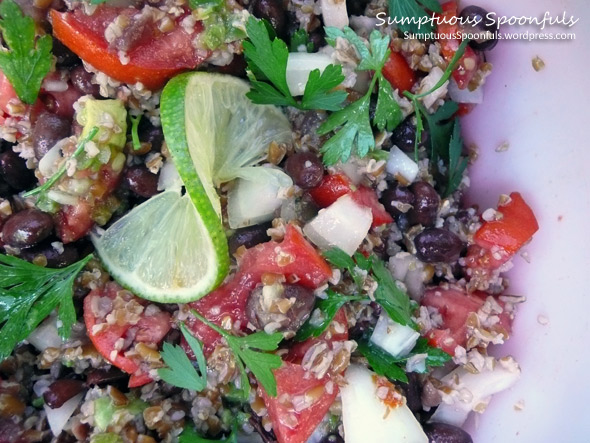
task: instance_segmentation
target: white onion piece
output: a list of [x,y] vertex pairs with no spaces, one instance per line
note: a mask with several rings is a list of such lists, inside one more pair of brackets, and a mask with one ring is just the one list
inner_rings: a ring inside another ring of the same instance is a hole
[[405,284],[408,294],[413,299],[419,302],[423,295],[424,291],[424,264],[413,255],[406,252],[400,252],[389,259],[389,268],[393,275],[394,279],[401,281]]
[[64,138],[56,143],[53,147],[46,152],[39,162],[39,170],[44,177],[50,177],[58,170],[58,165],[61,161],[63,157],[61,148],[69,141],[69,138]]
[[389,157],[387,161],[386,168],[387,172],[395,177],[399,175],[407,182],[406,184],[412,183],[416,179],[419,169],[418,164],[397,147],[393,146],[390,150]]
[[303,95],[310,72],[316,69],[319,69],[321,73],[328,65],[333,63],[331,57],[326,54],[320,53],[289,53],[286,71],[286,78],[289,89],[293,96],[298,96]]
[[320,4],[323,18],[324,25],[334,27],[341,29],[348,25],[349,21],[346,4],[346,0],[320,0]]
[[469,372],[462,367],[456,369],[441,379],[444,384],[449,386],[455,391],[450,395],[443,395],[443,401],[432,416],[430,421],[446,423],[459,427],[463,425],[471,411],[478,405],[487,405],[492,395],[509,388],[514,385],[520,376],[520,369],[512,357],[508,357],[496,363],[493,370],[485,367],[478,373],[474,374]]
[[60,204],[65,205],[71,205],[73,206],[78,204],[78,197],[61,191],[53,190],[49,190],[47,193],[47,197],[52,200]]
[[379,387],[375,381],[375,374],[364,366],[352,364],[347,370],[345,376],[346,383],[341,387],[342,411],[343,425],[347,443],[389,443],[393,442],[416,443],[428,443],[428,438],[424,433],[421,426],[410,410],[405,404],[392,408],[385,404],[376,394]]
[[58,80],[46,78],[42,83],[42,87],[45,91],[50,92],[63,92],[67,90],[68,89],[68,85],[66,81],[62,80]]
[[232,229],[236,229],[261,223],[272,220],[274,217],[275,211],[281,207],[285,199],[281,195],[283,190],[292,185],[291,179],[285,174],[281,182],[270,180],[252,180],[240,178],[236,179],[234,187],[229,191],[227,201],[227,208],[229,225]]
[[54,316],[50,316],[44,321],[31,333],[27,339],[27,341],[41,352],[45,351],[48,347],[58,348],[62,345],[62,341],[59,336],[56,324],[56,319]]
[[360,245],[368,233],[372,222],[372,217],[371,210],[356,203],[350,195],[344,195],[327,208],[320,210],[317,216],[306,225],[303,230],[307,237],[317,246],[322,249],[328,249],[334,247],[338,247],[350,255],[354,253]]
[[473,91],[470,91],[469,88],[459,89],[457,84],[455,80],[451,78],[448,90],[450,98],[454,101],[458,103],[475,104],[481,104],[484,98],[483,85],[481,85]]
[[182,187],[183,183],[173,162],[169,160],[165,162],[160,171],[157,188],[158,191],[175,189],[179,189]]
[[63,429],[77,408],[84,395],[83,393],[80,393],[65,402],[61,407],[53,409],[46,405],[43,406],[46,412],[48,423],[53,434],[56,437],[60,435]]
[[405,326],[395,322],[386,314],[382,313],[379,318],[372,335],[370,341],[384,350],[396,358],[406,356],[413,349],[420,334],[409,326]]
[[[430,91],[438,82],[442,77],[444,73],[439,67],[434,67],[427,76],[422,79],[418,93],[421,94]],[[421,99],[424,105],[427,109],[431,107],[438,99],[444,98],[447,93],[449,81],[447,80],[441,87],[431,93],[427,95]]]

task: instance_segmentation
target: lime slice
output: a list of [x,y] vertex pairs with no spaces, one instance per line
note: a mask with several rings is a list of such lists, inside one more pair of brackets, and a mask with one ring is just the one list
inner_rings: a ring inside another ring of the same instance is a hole
[[93,242],[104,265],[114,278],[136,294],[150,300],[166,303],[191,301],[210,291],[226,273],[227,268],[224,264],[223,256],[219,256],[218,250],[223,251],[223,244],[215,244],[207,226],[197,211],[188,194],[181,196],[180,190],[169,190],[155,196],[137,207],[112,225],[102,236],[93,235]]
[[104,265],[118,282],[143,298],[164,303],[183,303],[201,298],[219,285],[228,272],[229,262],[227,243],[221,219],[221,204],[215,188],[222,183],[239,177],[250,180],[278,180],[276,170],[254,166],[266,157],[271,142],[281,143],[291,141],[291,131],[288,121],[279,109],[272,106],[253,105],[245,95],[249,89],[248,83],[234,77],[204,73],[186,73],[172,79],[163,90],[161,101],[161,119],[167,145],[186,191],[183,196],[180,189],[167,190],[135,208],[100,235],[93,235],[92,240]]

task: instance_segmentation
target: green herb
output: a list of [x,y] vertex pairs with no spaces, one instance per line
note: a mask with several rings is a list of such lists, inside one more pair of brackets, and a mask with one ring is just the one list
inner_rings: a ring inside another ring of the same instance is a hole
[[449,161],[448,149],[453,128],[453,118],[458,109],[458,104],[452,101],[448,101],[439,107],[435,113],[429,114],[425,109],[422,104],[419,104],[419,111],[426,121],[428,127],[431,152],[430,160],[431,164],[436,165],[440,156]]
[[333,248],[324,252],[323,255],[329,263],[338,268],[348,271],[358,288],[362,287],[365,280],[365,276],[361,271],[369,271],[371,267],[371,261],[358,252],[351,257],[341,249],[337,248]]
[[[57,172],[42,185],[35,188],[34,189],[23,194],[24,197],[26,197],[38,194],[44,195],[65,173],[67,169],[67,161],[60,166]],[[92,140],[99,130],[99,128],[95,126],[89,131],[88,136],[81,140],[75,150],[70,159],[77,158],[84,150],[86,143]]]
[[202,391],[207,385],[207,365],[205,357],[203,353],[201,342],[190,333],[184,323],[180,323],[180,329],[196,358],[200,374],[197,371],[181,346],[164,342],[161,354],[163,360],[169,367],[158,369],[158,374],[165,382],[181,388],[197,391]]
[[400,324],[406,326],[415,327],[415,324],[411,316],[413,308],[409,297],[403,290],[399,288],[396,282],[393,278],[390,271],[385,266],[384,262],[372,256],[371,265],[372,274],[376,281],[378,286],[374,294],[375,301],[380,304],[387,313],[391,319]]
[[304,29],[299,29],[291,36],[290,47],[290,52],[299,52],[299,48],[304,45],[306,52],[311,53],[314,49],[314,43],[309,40],[309,36]]
[[277,393],[277,384],[272,370],[280,367],[282,363],[281,359],[278,355],[260,351],[275,351],[283,337],[281,333],[268,334],[264,332],[258,332],[242,337],[233,336],[226,331],[206,319],[193,309],[192,312],[195,317],[221,335],[225,340],[236,358],[236,362],[240,370],[241,376],[241,387],[246,392],[249,388],[248,378],[244,367],[249,368],[259,382],[270,396],[276,397]]
[[311,70],[302,100],[298,101],[291,95],[286,78],[286,71],[289,52],[285,42],[277,38],[271,39],[268,29],[264,22],[250,16],[246,24],[246,29],[249,40],[243,42],[244,52],[250,71],[249,75],[252,87],[247,95],[253,103],[295,107],[310,110],[321,109],[333,111],[340,109],[347,95],[345,91],[332,91],[345,79],[340,65],[329,65],[321,75],[319,69]]
[[[429,16],[423,8],[436,12],[442,12],[442,9],[437,0],[389,0],[389,11],[390,17],[401,21],[398,26],[402,31],[406,31],[414,33],[429,33],[433,31],[432,23],[428,20]],[[420,22],[420,28],[418,24]]]
[[142,114],[138,114],[137,116],[130,116],[130,117],[132,124],[131,129],[131,133],[133,148],[134,150],[138,150],[141,148],[141,144],[138,133],[138,128],[140,121],[142,117]]
[[23,14],[18,5],[12,0],[3,0],[0,4],[0,25],[3,39],[9,50],[0,50],[0,68],[10,82],[19,98],[25,103],[33,104],[38,96],[43,79],[50,70],[52,61],[51,53],[52,45],[52,39],[50,35],[45,35],[36,39],[35,34],[35,24],[33,19]]
[[362,296],[345,296],[328,289],[326,299],[322,298],[318,300],[315,306],[315,310],[319,310],[321,313],[321,320],[317,322],[314,321],[313,315],[307,320],[297,332],[295,339],[297,341],[303,341],[311,337],[318,337],[325,331],[334,318],[339,309],[348,302],[354,301],[367,300],[367,298]]
[[201,7],[219,6],[222,4],[223,0],[188,0],[188,5],[189,3],[190,8],[194,10]]
[[54,309],[58,307],[58,325],[59,335],[66,340],[71,334],[71,329],[76,320],[76,315],[72,299],[73,293],[73,284],[76,277],[92,257],[91,255],[67,267],[60,269],[51,269],[38,266],[14,257],[0,254],[0,297],[3,302],[0,306],[0,322],[4,323],[0,332],[0,362],[8,357],[16,345],[27,337]]
[[107,2],[110,0],[90,0],[90,4],[93,5],[99,5]]
[[459,120],[457,119],[454,124],[453,133],[449,145],[448,183],[444,193],[445,198],[446,197],[453,193],[459,186],[468,163],[468,159],[461,155],[463,147],[463,141],[461,137],[461,129]]
[[193,427],[185,427],[183,431],[179,436],[178,443],[202,443],[219,442],[234,443],[238,443],[237,436],[237,427],[235,423],[234,423],[231,434],[227,438],[219,440],[214,440],[206,439],[199,435]]
[[377,374],[382,375],[392,380],[397,380],[406,383],[408,382],[404,367],[409,358],[419,354],[426,354],[424,373],[427,372],[429,367],[437,367],[442,366],[452,358],[449,354],[442,350],[428,345],[428,340],[422,337],[418,339],[413,349],[406,357],[396,358],[375,344],[365,337],[358,341],[357,351],[363,355],[367,360],[369,364]]
[[421,142],[421,138],[424,127],[423,128],[422,118],[428,115],[427,111],[419,101],[421,99],[437,90],[445,84],[452,74],[464,53],[469,42],[469,40],[465,39],[461,43],[444,72],[441,78],[430,90],[420,94],[413,94],[408,91],[404,91],[404,95],[411,100],[414,108],[417,121],[415,144],[415,160],[418,161],[418,147]]
[[358,100],[329,116],[327,120],[318,128],[318,135],[325,135],[333,131],[336,133],[322,146],[323,161],[327,165],[332,165],[340,161],[345,162],[353,155],[363,157],[376,147],[370,120],[370,101],[373,91],[377,85],[377,102],[375,115],[373,123],[380,130],[386,129],[391,130],[401,122],[403,117],[400,107],[393,97],[393,91],[390,84],[383,76],[381,71],[389,56],[389,36],[383,36],[377,31],[373,31],[369,37],[369,48],[351,28],[346,27],[342,30],[328,26],[326,33],[328,42],[334,45],[336,38],[343,38],[349,41],[356,49],[360,57],[360,61],[357,70],[362,71],[374,71],[370,85],[366,94]]

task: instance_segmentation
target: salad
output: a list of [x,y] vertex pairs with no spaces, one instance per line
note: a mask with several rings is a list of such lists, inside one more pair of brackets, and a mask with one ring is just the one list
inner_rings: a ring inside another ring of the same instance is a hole
[[[0,442],[280,442],[472,442],[463,425],[471,413],[483,413],[493,395],[515,384],[521,372],[512,356],[494,357],[487,350],[508,340],[520,296],[510,294],[504,273],[539,228],[534,213],[515,189],[501,195],[496,209],[466,205],[468,166],[478,153],[463,146],[460,118],[483,100],[483,86],[492,69],[485,54],[497,44],[483,8],[429,0],[235,0],[3,0],[0,4],[0,138]],[[383,25],[382,15],[408,20]]]

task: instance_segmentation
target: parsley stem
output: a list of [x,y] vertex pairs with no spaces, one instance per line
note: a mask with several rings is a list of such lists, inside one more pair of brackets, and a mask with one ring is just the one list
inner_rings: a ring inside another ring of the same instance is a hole
[[[67,159],[60,167],[57,172],[42,185],[35,188],[34,189],[23,194],[23,198],[41,193],[44,193],[56,183],[65,173],[67,169]],[[92,140],[99,130],[99,128],[95,126],[90,131],[88,135],[84,139],[80,141],[76,149],[72,155],[68,160],[78,157],[84,150],[86,143]]]
[[138,131],[138,127],[140,120],[141,122],[142,114],[138,114],[137,116],[130,116],[131,122],[132,122],[131,133],[133,148],[135,150],[139,150],[141,147],[141,143],[139,139]]
[[230,337],[231,337],[231,334],[230,334],[223,329],[208,320],[199,313],[194,309],[191,309],[192,314],[199,320],[205,324],[225,338]]

